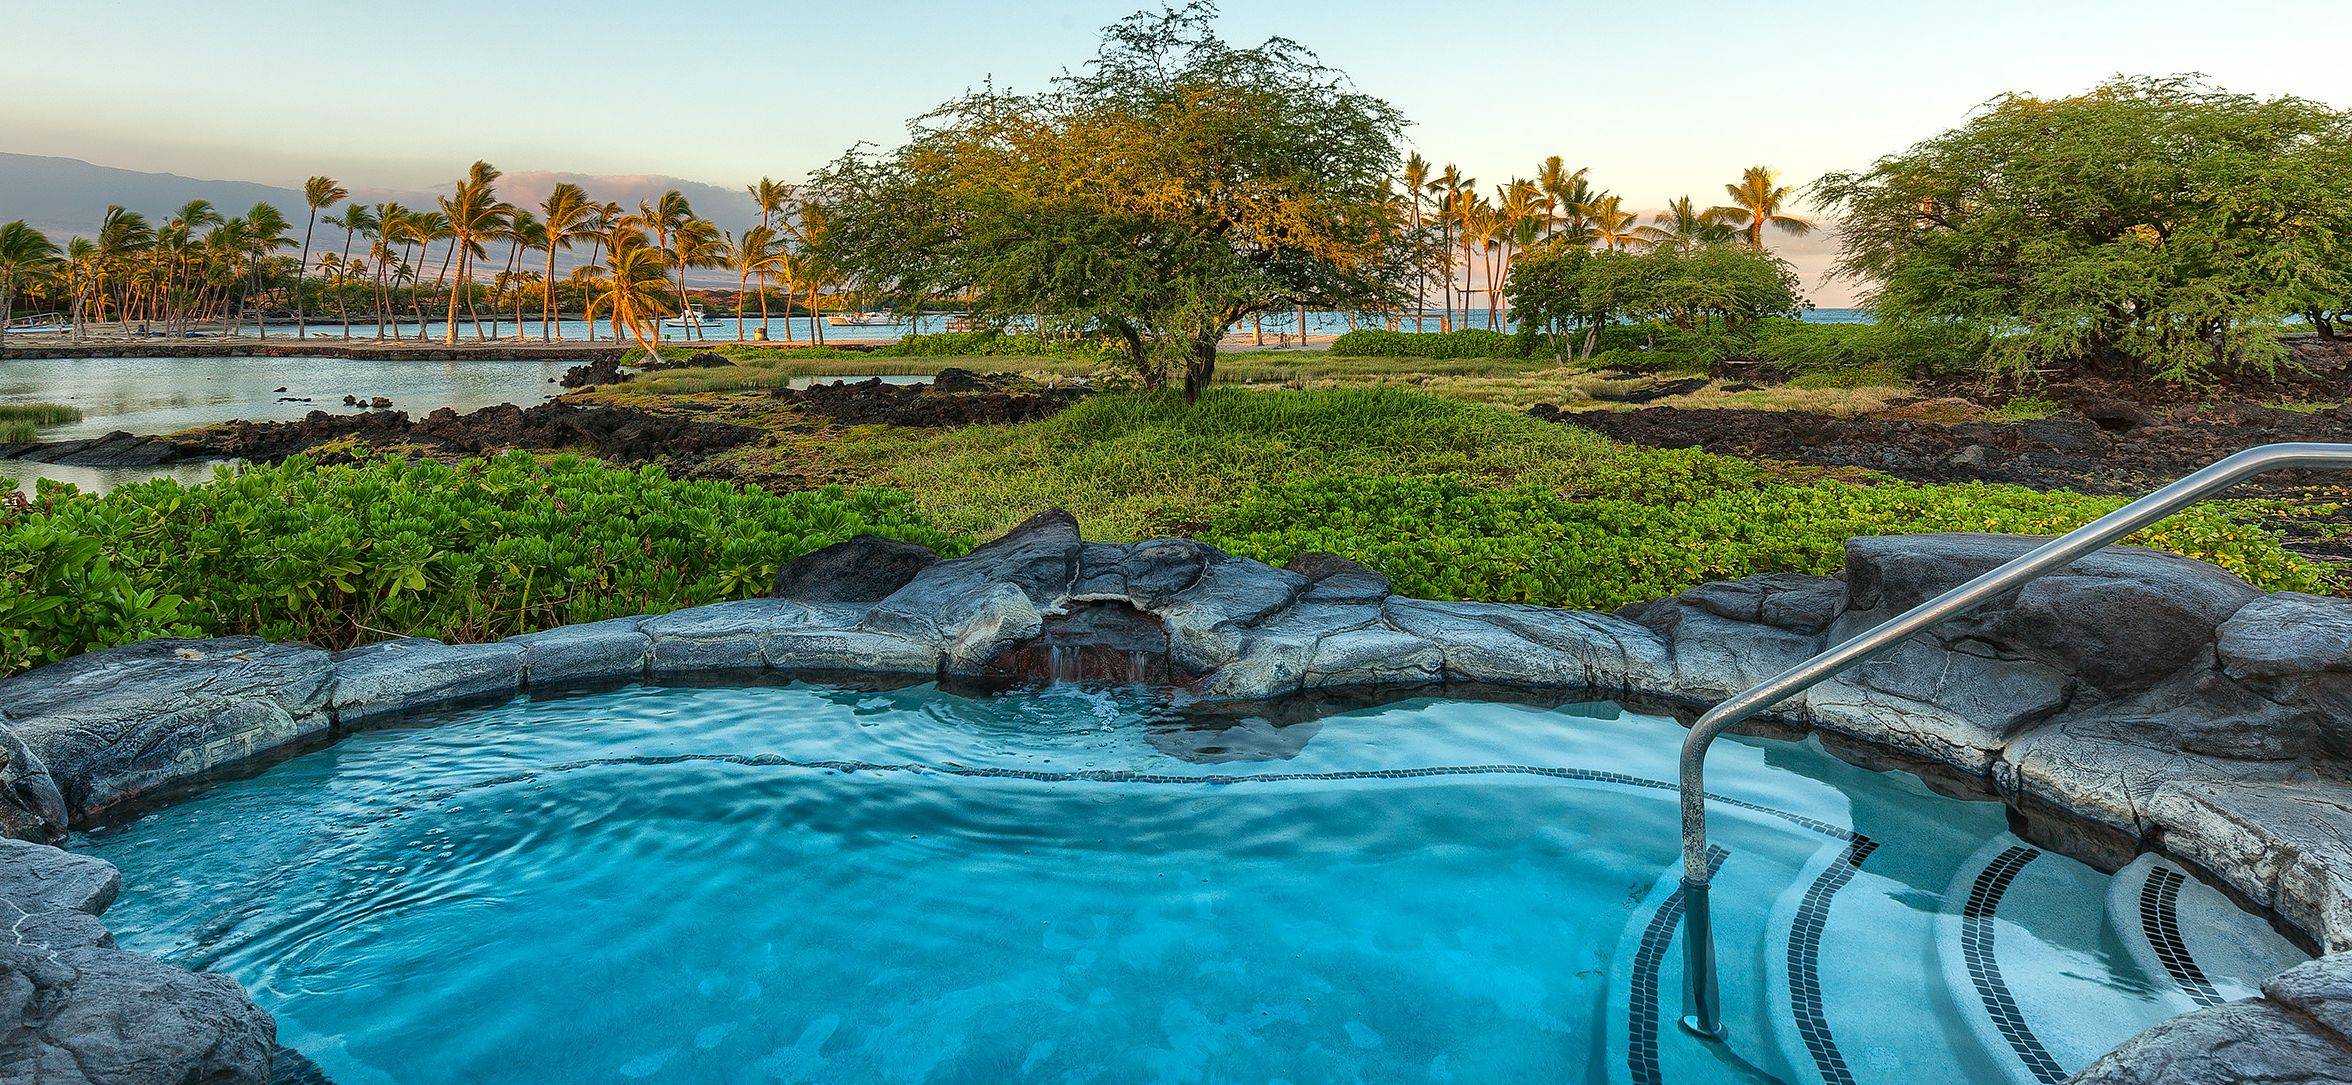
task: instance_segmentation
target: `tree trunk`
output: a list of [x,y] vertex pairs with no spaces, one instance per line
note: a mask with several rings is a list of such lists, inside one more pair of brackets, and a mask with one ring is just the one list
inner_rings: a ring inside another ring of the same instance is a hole
[[457,337],[456,326],[460,290],[467,276],[470,253],[462,251],[465,247],[462,238],[453,244],[453,248],[461,250],[457,253],[455,275],[450,278],[448,301],[445,316],[445,345],[455,345]]
[[1203,391],[1213,378],[1218,342],[1215,335],[1195,341],[1191,354],[1187,360],[1183,385],[1183,394],[1187,404],[1195,404]]
[[297,268],[297,277],[294,294],[297,317],[298,339],[307,339],[306,302],[304,291],[308,258],[315,230],[318,209],[312,206],[306,228],[301,258]]

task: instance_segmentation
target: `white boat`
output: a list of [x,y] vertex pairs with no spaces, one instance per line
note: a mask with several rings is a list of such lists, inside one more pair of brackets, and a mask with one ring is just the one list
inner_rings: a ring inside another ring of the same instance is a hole
[[713,323],[697,305],[689,305],[683,313],[664,319],[661,325],[666,329],[697,331]]
[[897,322],[887,313],[874,311],[859,311],[853,312],[828,314],[825,319],[828,325],[840,327],[863,327],[889,325]]

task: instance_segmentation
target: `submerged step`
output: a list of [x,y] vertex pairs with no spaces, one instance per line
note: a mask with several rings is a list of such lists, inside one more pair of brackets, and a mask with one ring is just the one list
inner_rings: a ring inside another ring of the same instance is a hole
[[2114,874],[2107,892],[2108,921],[2143,973],[2155,982],[2156,995],[2177,1013],[2260,995],[2262,981],[2308,958],[2264,921],[2239,909],[2229,897],[2165,858],[2148,853]]
[[2254,994],[2263,979],[2306,957],[2263,923],[2169,863],[2145,856],[2112,878],[2074,860],[2011,839],[1992,842],[1965,866],[1947,891],[1939,941],[1948,993],[1989,1059],[2013,1081],[2055,1085],[2155,1022],[2189,1009]]

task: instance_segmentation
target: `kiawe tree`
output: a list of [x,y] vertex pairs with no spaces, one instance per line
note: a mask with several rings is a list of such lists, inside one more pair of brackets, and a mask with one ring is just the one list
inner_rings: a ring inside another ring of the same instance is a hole
[[907,312],[927,297],[967,297],[976,317],[1005,325],[1023,317],[1119,340],[1147,385],[1160,386],[1175,370],[1189,399],[1213,377],[1219,341],[1233,323],[1300,304],[1371,311],[1402,301],[1417,241],[1388,186],[1400,167],[1400,115],[1292,42],[1277,38],[1243,49],[1214,35],[1214,6],[1198,3],[1134,15],[1107,28],[1096,57],[1040,94],[1015,94],[987,86],[912,122],[908,144],[887,154],[854,149],[812,180],[830,218],[821,258],[862,295]]
[[1842,272],[1867,283],[1866,301],[1884,320],[1978,325],[1990,329],[1994,365],[2014,375],[2068,367],[2191,380],[2211,371],[2274,365],[2285,353],[2272,326],[2299,313],[2326,329],[2329,316],[2352,305],[2352,115],[2309,100],[2230,94],[2188,77],[2118,78],[2081,94],[2051,100],[2015,94],[1997,99],[1964,124],[1858,172],[1830,174],[1815,185],[1814,196],[1842,220]]

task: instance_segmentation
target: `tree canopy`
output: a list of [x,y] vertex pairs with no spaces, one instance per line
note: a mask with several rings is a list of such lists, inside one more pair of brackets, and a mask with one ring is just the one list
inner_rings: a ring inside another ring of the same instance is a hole
[[1593,249],[1579,245],[1546,245],[1524,257],[1514,266],[1508,287],[1511,310],[1525,334],[1563,335],[1581,328],[1585,333],[1588,353],[1600,327],[1617,322],[1657,322],[1686,331],[1714,328],[1741,335],[1763,317],[1793,315],[1804,306],[1793,271],[1782,260],[1759,250],[1717,241],[1685,247],[1662,246],[1640,253]]
[[2190,77],[2118,78],[2078,95],[2051,100],[2012,94],[1993,101],[1968,122],[1859,172],[1830,174],[1815,185],[1814,194],[1843,220],[1842,272],[1870,283],[1866,301],[1886,320],[1976,323],[1994,330],[1994,364],[2013,373],[2077,366],[2187,380],[2214,369],[2272,366],[2284,353],[2270,327],[2285,316],[2306,315],[2324,333],[2352,300],[2352,118],[2323,104],[2291,97],[2264,99],[2224,92]]
[[960,298],[983,322],[1038,318],[1046,327],[1117,337],[1148,384],[1159,385],[1176,369],[1190,397],[1211,379],[1219,340],[1236,320],[1297,305],[1367,310],[1400,300],[1415,242],[1389,187],[1400,160],[1401,115],[1287,39],[1237,48],[1214,35],[1212,5],[1200,2],[1131,16],[1107,28],[1097,56],[1041,93],[1018,94],[986,86],[911,122],[909,142],[888,154],[855,148],[813,179],[831,218],[827,253],[854,287],[883,306],[910,310],[931,299]]

